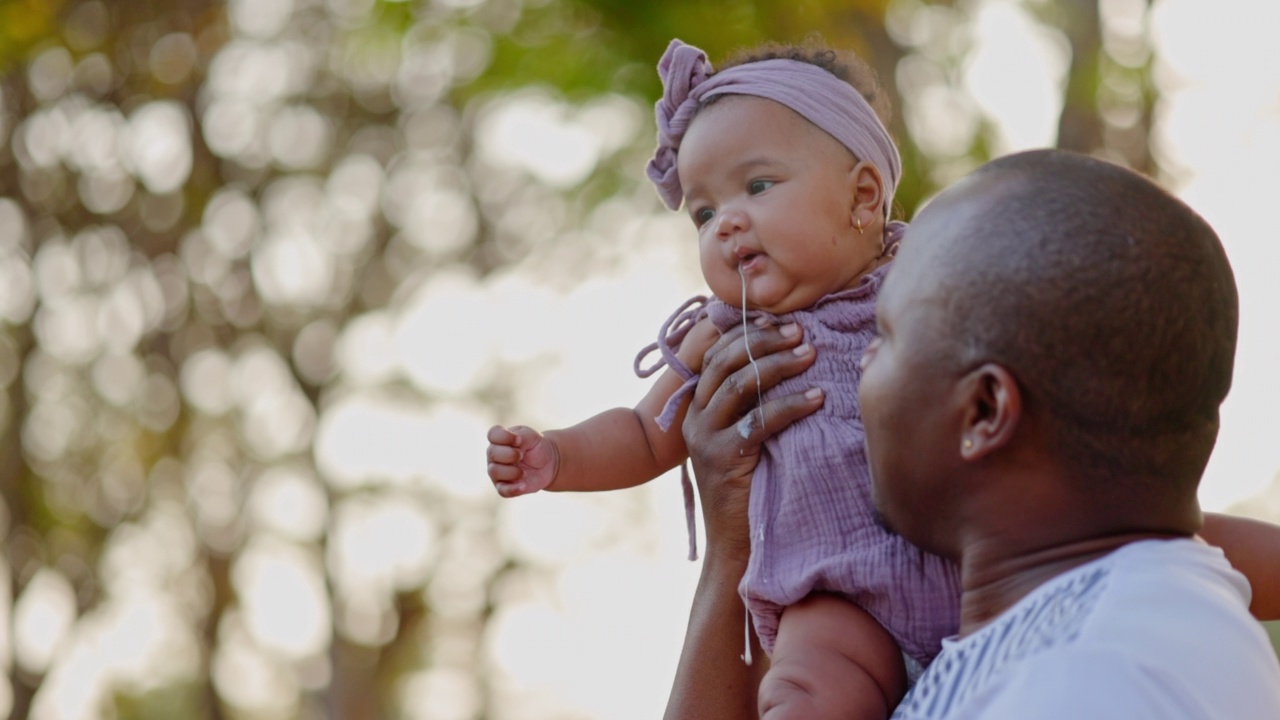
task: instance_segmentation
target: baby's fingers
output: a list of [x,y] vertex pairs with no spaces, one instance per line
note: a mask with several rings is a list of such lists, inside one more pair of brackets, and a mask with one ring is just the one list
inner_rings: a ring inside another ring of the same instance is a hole
[[518,438],[516,434],[504,427],[499,425],[495,425],[490,428],[487,434],[487,439],[491,444],[502,445],[516,445]]
[[490,444],[487,449],[486,455],[489,462],[507,465],[514,465],[518,463],[521,458],[521,450],[512,446],[500,444]]
[[524,494],[526,487],[524,483],[514,482],[495,482],[494,486],[500,496],[504,498],[512,498]]
[[509,432],[512,433],[515,439],[512,444],[519,448],[529,449],[536,445],[542,437],[541,433],[530,427],[522,425],[517,425],[509,428]]
[[490,462],[487,467],[488,475],[495,485],[500,485],[504,483],[512,483],[521,480],[523,476],[523,472],[518,466],[511,464],[505,464]]

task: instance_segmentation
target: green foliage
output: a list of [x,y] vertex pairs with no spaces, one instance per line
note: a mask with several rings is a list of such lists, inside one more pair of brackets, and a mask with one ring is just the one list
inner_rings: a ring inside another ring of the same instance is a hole
[[830,43],[866,51],[856,20],[882,21],[886,1],[846,2],[815,0],[785,4],[755,0],[720,2],[713,0],[659,0],[642,4],[625,0],[564,0],[526,9],[518,27],[510,36],[497,39],[493,69],[472,88],[478,90],[515,87],[535,83],[552,85],[573,98],[605,91],[636,93],[655,100],[661,92],[654,66],[671,39],[678,38],[705,49],[714,62],[734,50],[767,41],[796,42],[818,32]]
[[[525,8],[521,21],[510,35],[494,37],[494,58],[488,73],[457,92],[459,103],[481,94],[534,85],[550,86],[571,102],[582,102],[602,92],[616,92],[644,98],[650,104],[662,94],[655,66],[669,42],[675,37],[705,49],[714,64],[734,51],[766,41],[799,42],[816,35],[829,45],[854,50],[877,71],[891,96],[897,98],[892,83],[894,67],[910,50],[894,44],[884,32],[884,17],[889,0],[809,0],[788,4],[756,0],[658,0],[642,4],[623,0],[564,0]],[[929,160],[921,156],[903,122],[901,102],[896,102],[893,132],[901,147],[906,172],[895,201],[903,217],[910,217],[920,202],[938,188],[926,170]],[[975,145],[975,164],[987,158],[981,145]]]
[[1280,621],[1262,622],[1263,627],[1267,632],[1276,651],[1279,658],[1280,656]]
[[0,73],[8,71],[14,63],[22,61],[30,50],[48,37],[55,31],[65,0],[0,0]]
[[202,710],[206,699],[199,684],[181,683],[157,688],[138,694],[118,693],[114,699],[114,708],[116,720],[172,720],[176,718],[198,718],[205,714]]

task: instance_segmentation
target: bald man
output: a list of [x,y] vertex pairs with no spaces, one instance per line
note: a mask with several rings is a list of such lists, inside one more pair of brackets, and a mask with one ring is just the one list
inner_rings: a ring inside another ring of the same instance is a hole
[[[1187,206],[1136,173],[1098,160],[1052,150],[1011,155],[988,164],[937,197],[914,219],[879,297],[879,336],[862,359],[861,400],[874,495],[885,524],[921,548],[959,562],[962,574],[961,627],[893,714],[899,720],[1110,718],[1280,718],[1280,664],[1259,625],[1249,616],[1250,587],[1217,550],[1194,538],[1203,521],[1195,492],[1218,432],[1218,409],[1230,386],[1237,327],[1237,301],[1233,275],[1215,232]],[[725,660],[741,652],[743,627],[736,586],[747,559],[746,496],[761,440],[821,405],[821,395],[790,395],[753,409],[755,375],[738,332],[724,336],[711,353],[684,426],[703,500],[709,546],[667,715],[671,718],[754,718],[754,688],[763,669]],[[797,328],[757,328],[750,339],[766,387],[804,370],[813,359]]]

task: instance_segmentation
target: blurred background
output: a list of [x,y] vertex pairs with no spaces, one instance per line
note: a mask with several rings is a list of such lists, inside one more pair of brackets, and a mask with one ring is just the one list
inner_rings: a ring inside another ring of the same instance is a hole
[[764,39],[799,40],[813,31],[866,57],[890,93],[907,174],[896,200],[900,217],[989,156],[1052,144],[1100,155],[1154,176],[1198,209],[1220,232],[1237,272],[1243,312],[1236,381],[1201,497],[1206,508],[1280,520],[1280,243],[1280,44],[1280,5],[1271,0],[797,0],[130,0],[0,0],[0,668],[0,716],[16,720],[654,718],[662,712],[699,566],[685,561],[681,495],[673,475],[636,490],[592,496],[541,495],[499,502],[484,476],[484,430],[494,422],[559,427],[644,394],[630,361],[677,304],[702,290],[691,223],[663,208],[641,172],[654,141],[655,63],[672,36],[708,49],[713,59]]

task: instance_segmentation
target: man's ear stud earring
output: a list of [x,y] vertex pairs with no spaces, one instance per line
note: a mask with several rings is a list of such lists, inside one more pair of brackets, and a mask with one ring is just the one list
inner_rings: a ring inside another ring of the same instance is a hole
[[966,450],[971,450],[974,446],[973,440],[966,438],[963,442],[963,448]]

